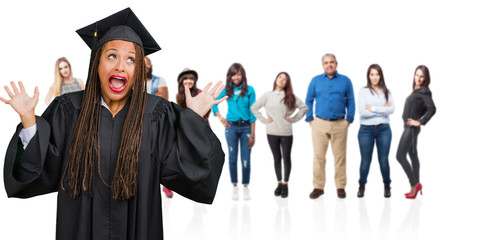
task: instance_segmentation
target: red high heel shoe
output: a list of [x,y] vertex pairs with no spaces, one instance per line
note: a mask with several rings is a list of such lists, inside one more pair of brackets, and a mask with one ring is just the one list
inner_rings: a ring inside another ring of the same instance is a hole
[[420,191],[421,195],[423,195],[422,188],[422,187],[421,183],[418,183],[416,187],[415,193],[413,195],[411,194],[406,195],[406,198],[409,199],[415,199],[419,191]]

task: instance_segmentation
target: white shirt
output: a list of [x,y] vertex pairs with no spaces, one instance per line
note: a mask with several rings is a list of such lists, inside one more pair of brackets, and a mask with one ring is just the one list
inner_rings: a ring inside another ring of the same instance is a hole
[[[388,102],[392,103],[389,107],[385,106],[387,102],[384,94],[381,89],[378,94],[374,91],[366,87],[360,89],[358,96],[358,111],[360,115],[360,125],[375,125],[389,123],[389,115],[394,112],[394,104],[393,97],[390,91],[388,93]],[[371,106],[371,111],[366,110],[366,106]]]

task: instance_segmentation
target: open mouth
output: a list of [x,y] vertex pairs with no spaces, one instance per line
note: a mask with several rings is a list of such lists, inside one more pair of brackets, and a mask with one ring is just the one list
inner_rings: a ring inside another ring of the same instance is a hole
[[123,76],[117,75],[112,75],[109,79],[109,86],[111,90],[118,93],[122,92],[126,89],[128,80]]

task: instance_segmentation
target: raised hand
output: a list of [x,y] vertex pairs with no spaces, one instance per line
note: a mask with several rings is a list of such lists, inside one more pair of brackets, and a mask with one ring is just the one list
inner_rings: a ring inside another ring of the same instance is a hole
[[229,97],[227,96],[217,100],[215,100],[220,94],[223,90],[224,86],[220,80],[211,90],[212,82],[208,83],[204,90],[196,96],[192,98],[190,90],[188,87],[185,88],[186,102],[187,107],[191,109],[202,117],[210,110],[213,105],[218,104],[227,99]]
[[23,127],[27,128],[36,124],[35,111],[34,111],[39,99],[39,94],[38,87],[35,87],[34,94],[31,98],[26,92],[23,84],[20,80],[18,83],[19,89],[16,85],[12,80],[10,83],[12,87],[12,92],[8,86],[4,87],[6,91],[10,98],[10,100],[0,97],[0,100],[6,104],[9,104],[19,115],[21,119]]

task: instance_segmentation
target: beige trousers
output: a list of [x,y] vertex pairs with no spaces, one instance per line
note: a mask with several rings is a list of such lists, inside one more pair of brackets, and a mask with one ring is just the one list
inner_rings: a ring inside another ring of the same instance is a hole
[[323,190],[325,186],[325,175],[326,155],[329,142],[331,140],[331,148],[334,156],[335,176],[334,176],[337,189],[345,189],[347,179],[346,174],[346,151],[348,128],[349,125],[347,121],[342,119],[334,121],[328,121],[315,117],[311,124],[312,134],[312,139],[314,152],[313,171],[313,184],[314,188]]

